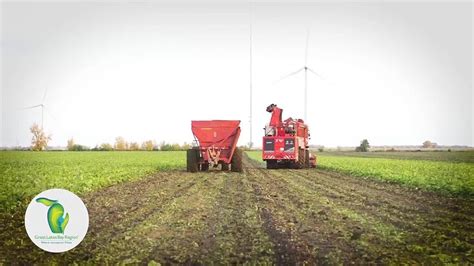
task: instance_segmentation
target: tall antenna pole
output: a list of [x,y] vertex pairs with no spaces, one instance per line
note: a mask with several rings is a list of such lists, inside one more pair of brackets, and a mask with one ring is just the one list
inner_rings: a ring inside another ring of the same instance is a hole
[[46,87],[44,91],[44,92],[41,104],[40,105],[42,114],[41,119],[41,129],[43,129],[44,121],[44,105],[47,94],[48,88]]
[[305,70],[304,72],[305,76],[304,93],[304,120],[307,124],[307,73],[308,69],[306,65],[304,68]]
[[252,71],[252,44],[252,3],[250,3],[250,34],[249,61],[249,88],[250,92],[249,101],[250,99],[249,107],[250,117],[249,121],[250,125],[250,133],[249,144],[249,148],[252,148],[253,144],[252,139],[252,115],[253,109],[252,111],[253,100],[252,93],[253,95],[252,88],[252,78],[253,80]]
[[44,114],[44,106],[45,105],[41,104],[41,113],[42,111],[41,118],[41,129],[43,129]]
[[304,93],[304,120],[307,124],[307,77],[308,65],[307,67],[308,53],[309,35],[309,28],[307,28],[306,42],[305,53],[305,59],[304,72],[305,76]]

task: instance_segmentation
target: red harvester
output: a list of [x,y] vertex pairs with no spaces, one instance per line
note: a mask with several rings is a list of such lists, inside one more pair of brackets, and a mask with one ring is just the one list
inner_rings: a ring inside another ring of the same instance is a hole
[[263,148],[262,157],[265,162],[266,160],[267,169],[286,168],[307,168],[316,166],[316,157],[311,154],[309,150],[309,131],[307,126],[302,119],[292,119],[291,117],[283,121],[282,120],[282,115],[283,109],[278,108],[274,103],[268,106],[266,110],[272,114],[270,122],[265,128],[265,135],[263,138]]
[[195,138],[195,146],[187,151],[187,172],[207,171],[210,166],[217,167],[220,165],[222,170],[230,170],[234,172],[242,172],[242,151],[237,148],[236,145],[241,132],[239,120],[211,120],[207,121],[191,121],[193,135]]

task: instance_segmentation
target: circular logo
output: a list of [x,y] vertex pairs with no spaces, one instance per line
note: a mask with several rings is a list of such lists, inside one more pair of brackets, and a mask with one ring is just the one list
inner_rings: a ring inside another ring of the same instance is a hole
[[33,243],[43,250],[50,252],[58,253],[67,251],[77,246],[83,239],[87,233],[89,222],[89,217],[86,207],[81,199],[76,195],[68,190],[60,189],[51,189],[42,192],[33,198],[28,207],[25,214],[25,225],[27,233]]

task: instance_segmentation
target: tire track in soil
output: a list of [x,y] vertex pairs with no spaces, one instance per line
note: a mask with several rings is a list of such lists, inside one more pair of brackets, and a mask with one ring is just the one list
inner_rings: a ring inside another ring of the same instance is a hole
[[[202,264],[202,254],[207,254],[206,244],[207,240],[206,229],[210,226],[209,222],[212,215],[212,202],[215,202],[219,194],[222,189],[223,181],[216,171],[211,173],[201,173],[201,175],[187,173],[195,178],[205,180],[188,195],[178,198],[160,214],[156,214],[154,218],[146,226],[146,236],[149,236],[148,241],[152,240],[152,247],[146,258],[141,259],[141,264],[146,264],[151,261],[155,261],[165,264]],[[144,234],[139,230],[138,234]]]
[[[263,221],[264,230],[271,240],[273,244],[275,256],[274,257],[276,265],[294,265],[304,260],[306,260],[311,256],[308,254],[304,254],[298,250],[298,248],[291,241],[291,235],[290,231],[282,232],[278,230],[275,222],[270,210],[267,208],[262,208],[260,211],[260,216]],[[259,186],[254,184],[254,191],[258,197],[263,197],[261,189]]]
[[[286,232],[279,231],[270,209],[262,204],[264,196],[262,191],[262,187],[257,183],[257,177],[254,172],[258,171],[261,168],[245,154],[243,161],[244,172],[253,177],[252,181],[253,181],[252,185],[257,201],[262,206],[259,206],[259,215],[263,223],[263,229],[270,238],[271,243],[272,242],[275,255],[274,256],[275,263],[278,265],[294,265],[298,262],[298,257],[306,257],[305,255],[299,254],[293,243],[291,243],[291,235],[288,231]],[[266,172],[261,172],[264,178],[268,178],[269,176]]]
[[[82,196],[90,213],[90,228],[85,240],[72,251],[61,254],[46,253],[36,248],[26,236],[23,226],[23,209],[13,216],[13,223],[19,225],[10,235],[17,235],[15,240],[2,245],[7,260],[19,264],[26,264],[46,262],[62,264],[78,261],[109,263],[116,262],[126,262],[146,264],[150,259],[166,264],[184,263],[189,264],[230,264],[272,262],[278,265],[311,264],[328,264],[433,263],[474,263],[472,252],[474,243],[474,204],[472,199],[449,198],[429,192],[412,190],[393,184],[364,179],[318,169],[306,170],[267,170],[244,154],[244,174],[214,172],[192,174],[182,171],[172,171],[160,172],[144,179],[119,184]],[[437,258],[438,252],[444,252],[443,257]],[[148,237],[147,243],[142,242],[142,237]],[[124,237],[132,237],[129,244]],[[164,220],[160,220],[162,214],[166,214]],[[390,232],[380,232],[386,229]]]
[[[401,222],[403,226],[396,227],[384,216],[391,217],[385,213],[393,207],[380,205],[375,208],[365,205],[347,193],[336,196],[331,197],[332,190],[325,187],[332,182],[324,181],[324,186],[315,186],[296,177],[286,178],[286,181],[293,185],[303,183],[302,186],[310,188],[314,191],[321,191],[325,192],[319,197],[326,197],[336,209],[346,210],[355,214],[357,219],[367,225],[364,230],[373,234],[369,242],[373,242],[372,247],[378,247],[383,250],[393,258],[401,257],[402,250],[405,257],[413,261],[424,262],[431,261],[432,263],[441,262],[437,259],[444,260],[447,256],[451,262],[469,260],[469,252],[474,247],[470,243],[473,239],[469,229],[456,228],[457,233],[452,233],[451,219],[443,217],[444,220],[440,220],[446,229],[439,228],[431,230],[422,222],[414,227],[412,231],[408,230],[409,224],[418,216],[412,217],[408,217],[406,221],[402,219]],[[336,179],[331,181],[336,183],[343,188],[345,184],[340,184]],[[377,195],[377,191],[371,191],[371,195]],[[293,173],[303,174],[303,172],[295,172]],[[439,219],[437,215],[433,219]],[[426,250],[420,253],[420,249]],[[454,237],[457,234],[459,238]],[[451,235],[448,237],[444,234]],[[302,190],[296,191],[303,192]]]
[[[172,178],[174,170],[167,172],[160,172],[148,177],[130,182],[119,183],[85,195],[80,195],[89,211],[89,227],[87,235],[80,245],[67,253],[55,254],[45,252],[39,249],[32,243],[24,232],[24,223],[23,216],[24,210],[20,210],[14,217],[19,220],[14,223],[20,225],[17,229],[17,237],[18,243],[10,247],[6,257],[7,261],[15,261],[19,263],[30,263],[40,261],[59,261],[86,260],[92,257],[96,250],[100,250],[110,240],[120,236],[124,232],[147,218],[154,211],[145,209],[140,207],[149,202],[157,199],[157,187],[168,187],[172,188],[170,198],[178,195],[193,186],[195,184],[184,184],[190,180],[184,179],[179,180],[183,182],[173,183],[177,181]],[[15,256],[15,254],[25,254],[25,256]],[[162,195],[162,199],[166,199],[166,195]]]
[[168,171],[154,174],[153,176],[132,182],[122,183],[85,195],[83,198],[89,212],[89,229],[85,239],[79,246],[69,252],[60,254],[52,254],[48,253],[40,260],[49,260],[62,262],[81,261],[89,260],[94,258],[100,250],[104,249],[113,241],[122,238],[124,233],[131,230],[142,223],[176,198],[180,197],[197,184],[199,180],[192,179],[185,171],[178,171],[183,174],[176,175],[177,171]]
[[[334,173],[318,170],[318,179],[325,179],[325,185],[346,198],[353,197],[360,198],[362,203],[366,206],[376,209],[380,205],[387,205],[391,208],[385,208],[384,211],[391,214],[391,218],[398,217],[409,225],[420,226],[424,226],[428,229],[442,231],[447,229],[440,217],[462,231],[468,231],[474,227],[474,202],[472,199],[456,198],[437,196],[431,192],[419,191],[407,188],[402,188],[395,184],[391,184],[394,190],[399,191],[392,196],[382,182],[377,186],[365,186],[369,181],[363,180],[359,183],[352,182],[349,184],[339,182],[335,182],[340,175]],[[300,174],[298,175],[313,183],[318,184],[318,180],[307,175]],[[421,219],[425,224],[416,224],[415,218]],[[466,232],[461,232],[458,236],[462,236]]]
[[[375,231],[369,240],[369,246],[364,247],[363,243],[352,242],[346,243],[353,247],[352,251],[357,250],[361,257],[365,256],[367,261],[376,262],[412,261],[437,263],[449,261],[472,261],[472,256],[468,255],[472,252],[473,235],[471,225],[474,217],[468,214],[472,211],[472,201],[468,199],[449,198],[429,192],[415,191],[392,184],[377,182],[346,176],[340,179],[334,177],[339,177],[340,174],[317,170],[286,170],[270,171],[273,175],[265,174],[265,170],[261,170],[266,178],[272,178],[275,183],[286,179],[286,186],[290,188],[294,185],[309,187],[315,197],[322,197],[328,199],[331,203],[355,213],[356,217],[363,219],[363,224],[358,225],[362,232],[371,232],[375,228],[390,229],[396,234],[393,242],[386,239],[385,235]],[[459,203],[459,208],[467,207],[460,216],[451,209]],[[311,242],[311,237],[305,236],[304,232],[297,236],[307,242]],[[439,220],[440,215],[450,215],[455,218],[451,220]],[[295,197],[299,197],[303,190],[293,190],[291,194]],[[459,232],[452,232],[452,222],[457,223]],[[251,168],[263,168],[256,162],[251,162]],[[408,244],[412,247],[425,249],[424,253],[419,250],[407,249]],[[379,252],[387,258],[369,257]],[[446,206],[440,206],[436,200],[447,202]],[[344,226],[342,230],[354,230],[352,226]],[[280,193],[284,191],[285,185],[275,190]],[[439,221],[439,225],[434,226],[428,221]],[[437,203],[427,207],[423,204],[432,202]],[[357,260],[344,260],[348,263],[352,263]],[[373,204],[373,202],[380,200],[382,204]],[[327,207],[323,212],[332,212]],[[397,235],[402,236],[402,241],[398,240]],[[458,247],[451,248],[451,242]],[[440,260],[435,256],[440,253]],[[343,220],[336,223],[344,224]],[[343,255],[347,256],[347,249]],[[433,246],[433,241],[438,241]],[[464,243],[458,244],[459,240]],[[395,236],[388,236],[390,239]]]
[[470,217],[474,216],[474,210],[472,207],[474,203],[474,199],[443,196],[432,192],[412,189],[408,187],[404,187],[396,183],[386,182],[375,180],[370,180],[363,178],[353,177],[339,173],[325,170],[314,169],[314,172],[318,173],[328,178],[339,180],[341,184],[348,184],[345,186],[354,186],[361,190],[377,191],[378,200],[382,200],[388,196],[391,200],[385,202],[394,203],[402,203],[411,206],[415,205],[419,207],[410,210],[425,211],[432,215],[456,214],[465,217]]
[[[203,264],[203,260],[204,261],[212,255],[212,251],[216,246],[216,228],[218,225],[218,218],[213,215],[215,212],[210,210],[209,213],[202,216],[206,219],[205,223],[208,230],[201,232],[199,232],[199,236],[192,240],[199,244],[200,250],[199,254],[198,254],[193,257],[188,259],[184,264],[191,265],[198,265]],[[162,251],[163,247],[157,244],[153,249],[147,259],[142,261],[142,264],[147,264],[147,260],[149,261],[151,260],[164,262],[166,264],[175,264],[180,262],[172,259],[171,260],[169,254],[163,259],[163,254],[159,255]],[[220,185],[217,194],[216,192],[215,202],[211,210],[217,210],[216,206],[222,201],[222,194],[225,189],[225,183]],[[214,176],[210,178],[218,178],[220,177]],[[217,171],[212,174],[217,175]]]
[[255,197],[248,191],[252,189],[249,185],[245,174],[231,173],[222,173],[225,179],[224,184],[217,198],[208,221],[208,230],[203,234],[208,237],[200,262],[206,265],[217,262],[224,264],[235,264],[265,262],[271,262],[271,254],[267,251],[272,247],[262,228],[259,220],[258,213],[255,209]]
[[259,213],[260,217],[263,222],[263,228],[273,244],[274,256],[274,262],[278,265],[293,265],[314,260],[314,258],[308,251],[308,247],[303,243],[296,241],[293,236],[291,230],[281,230],[283,227],[278,219],[277,220],[271,212],[275,213],[278,210],[288,213],[291,213],[284,205],[276,206],[269,206],[268,196],[263,190],[264,185],[260,182],[264,179],[271,180],[274,178],[266,171],[262,170],[262,167],[257,162],[252,160],[245,154],[243,162],[244,164],[244,170],[249,176],[256,200],[259,205]]
[[[307,173],[301,172],[302,173],[292,172],[304,182],[318,190],[322,190],[327,192],[327,196],[336,201],[344,201],[345,203],[354,207],[360,207],[360,204],[368,208],[363,210],[370,211],[378,210],[381,205],[386,205],[391,207],[384,210],[384,213],[370,212],[374,215],[382,215],[379,217],[384,217],[394,219],[394,224],[397,224],[396,220],[411,219],[418,215],[423,215],[427,217],[438,217],[441,215],[428,206],[420,205],[416,202],[411,202],[405,201],[398,202],[390,197],[387,193],[383,193],[383,196],[375,190],[368,189],[364,187],[356,188],[353,186],[338,182],[330,176],[328,177],[326,173],[318,172],[318,176],[311,176]],[[457,214],[449,213],[452,216],[457,216]],[[434,228],[438,230],[443,228]],[[427,211],[428,207],[431,211]],[[443,212],[443,216],[447,214]]]
[[[319,218],[315,211],[299,211],[303,209],[302,202],[298,195],[289,191],[275,175],[282,170],[268,171],[256,169],[258,173],[255,177],[260,178],[257,190],[262,190],[263,197],[262,201],[263,209],[267,208],[272,215],[273,224],[268,231],[276,231],[279,235],[273,238],[276,245],[282,240],[284,244],[277,254],[276,259],[284,264],[288,262],[326,264],[353,263],[367,263],[367,259],[364,255],[368,251],[363,251],[363,247],[356,247],[350,242],[344,241],[341,228],[332,226],[333,221],[325,217]],[[320,213],[326,211],[329,215],[329,210],[326,210],[322,205],[318,208]],[[308,217],[314,221],[309,224],[305,221],[304,217]],[[339,216],[337,222],[345,223]],[[344,228],[350,228],[351,231],[353,226],[344,225]],[[314,233],[309,238],[306,233]],[[261,179],[260,174],[264,175],[266,179]],[[294,223],[299,226],[288,226]],[[287,258],[286,260],[280,260],[280,257]],[[344,254],[344,258],[341,258],[340,254]],[[335,218],[334,214],[330,218]],[[375,261],[374,257],[371,261]]]
[[[332,174],[321,171],[317,171],[317,176],[312,176],[307,172],[300,172],[292,171],[296,176],[301,177],[306,184],[313,187],[318,190],[325,191],[330,198],[342,206],[346,205],[364,214],[373,216],[400,229],[414,233],[421,231],[427,235],[433,231],[438,233],[442,233],[465,241],[469,241],[469,232],[474,226],[473,216],[461,215],[455,212],[442,208],[441,210],[433,208],[426,198],[420,202],[410,198],[410,192],[408,189],[402,193],[409,194],[400,199],[398,195],[392,196],[386,191],[386,187],[379,189],[372,186],[364,186],[364,181],[358,184],[341,182]],[[426,244],[431,240],[427,238],[418,239]],[[451,227],[446,227],[443,221],[450,223]],[[452,227],[456,227],[457,231],[453,232]],[[431,201],[433,195],[429,195]],[[456,203],[461,200],[455,199]],[[444,199],[445,202],[451,199]]]
[[[346,262],[356,261],[363,262],[366,258],[361,258],[361,254],[360,250],[341,240],[340,230],[332,228],[328,220],[324,221],[319,221],[317,231],[323,233],[307,241],[305,236],[299,233],[297,227],[287,226],[296,223],[301,227],[302,221],[301,217],[295,218],[296,214],[301,206],[301,202],[298,196],[288,191],[287,187],[281,185],[281,180],[275,175],[282,170],[270,171],[262,169],[258,163],[247,158],[247,171],[251,173],[253,177],[255,194],[259,195],[262,220],[266,220],[265,225],[267,232],[271,237],[275,247],[275,260],[277,264],[282,265],[307,263],[328,264],[341,263],[340,259],[334,254],[344,253],[346,257]],[[311,213],[299,213],[299,216],[314,216],[315,212]]]
[[[290,189],[291,193],[301,195],[303,205],[313,206],[315,202],[310,202],[308,199],[312,198],[319,202],[320,206],[326,204],[321,214],[327,216],[329,220],[335,220],[341,227],[343,234],[343,238],[349,241],[356,247],[362,244],[364,247],[364,255],[372,260],[379,260],[387,262],[387,259],[396,260],[402,258],[406,261],[416,261],[417,255],[403,253],[404,248],[399,239],[402,235],[400,231],[388,225],[381,223],[371,215],[364,215],[356,211],[349,206],[342,204],[337,204],[332,198],[330,194],[325,194],[327,191],[314,189],[298,182],[297,177],[290,174],[281,178]],[[377,253],[383,253],[384,257],[378,256]]]

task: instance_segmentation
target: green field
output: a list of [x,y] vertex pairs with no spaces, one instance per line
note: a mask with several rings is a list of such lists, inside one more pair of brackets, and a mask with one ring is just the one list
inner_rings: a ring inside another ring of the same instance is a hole
[[185,152],[97,152],[23,152],[8,151],[0,153],[0,197],[0,209],[4,211],[14,210],[19,205],[24,204],[36,194],[47,189],[61,187],[78,194],[92,191],[99,188],[126,181],[134,180],[160,170],[185,168]]
[[[395,182],[429,190],[458,195],[469,196],[474,196],[474,164],[466,162],[473,154],[472,152],[431,152],[424,155],[417,155],[421,153],[378,153],[348,153],[347,155],[330,153],[317,153],[318,168],[344,173],[363,178],[371,178],[384,181]],[[249,156],[254,159],[261,160],[261,151],[249,152]],[[438,158],[437,162],[434,158]]]
[[343,151],[339,152],[335,151],[333,152],[329,152],[317,153],[322,155],[343,156],[355,157],[374,158],[400,159],[411,160],[425,160],[438,161],[461,162],[467,162],[474,163],[474,151],[454,151],[450,152],[444,151],[425,151],[421,152],[413,151],[407,151],[385,152],[345,152]]
[[[255,161],[243,156],[244,174],[214,169],[207,172],[190,173],[185,171],[185,152],[161,152],[0,152],[1,201],[0,220],[0,265],[25,264],[67,265],[72,264],[96,265],[123,264],[157,265],[194,264],[198,265],[231,264],[314,265],[421,264],[435,265],[448,264],[473,265],[472,229],[474,224],[472,172],[474,164],[443,161],[355,157],[332,155],[328,153],[318,154],[319,167],[315,169],[265,169],[259,151],[248,153]],[[82,243],[71,251],[58,254],[45,252],[35,246],[26,233],[24,225],[26,205],[37,193],[50,188],[65,188],[77,193],[87,207],[89,215],[89,230]],[[432,192],[433,190],[468,195],[464,197]],[[402,186],[389,182],[378,182],[373,179],[394,181],[408,185]],[[425,189],[417,190],[409,188],[418,184]]]
[[[126,181],[135,180],[160,170],[173,169],[184,169],[185,163],[185,156],[183,152],[21,152],[0,152],[0,180],[3,184],[0,188],[0,208],[5,211],[13,210],[19,205],[24,204],[36,194],[49,188],[60,187],[67,189],[79,194],[93,191],[99,188]],[[343,153],[325,153],[318,153],[318,168],[341,172],[355,176],[373,178],[380,180],[392,181],[431,190],[470,196],[474,196],[474,166],[472,162],[473,152],[403,152]],[[257,151],[247,152],[252,159],[261,160],[261,152]]]

